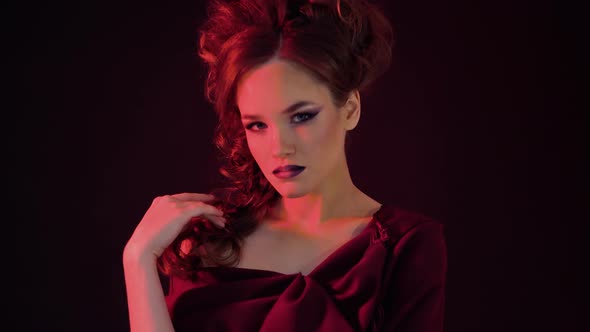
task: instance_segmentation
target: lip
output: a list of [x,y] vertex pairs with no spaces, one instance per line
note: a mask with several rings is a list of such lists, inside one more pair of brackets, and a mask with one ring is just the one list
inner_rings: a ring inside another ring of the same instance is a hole
[[305,170],[305,166],[301,168],[296,169],[289,171],[287,171],[273,172],[276,177],[280,179],[287,179],[294,178]]
[[304,166],[294,165],[284,165],[279,167],[278,167],[273,170],[273,174],[277,174],[283,172],[299,172],[305,169],[305,167]]

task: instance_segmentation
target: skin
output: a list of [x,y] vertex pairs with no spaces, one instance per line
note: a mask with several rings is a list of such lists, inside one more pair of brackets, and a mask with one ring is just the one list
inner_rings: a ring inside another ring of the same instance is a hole
[[[277,227],[292,229],[308,233],[322,232],[331,221],[347,217],[364,216],[367,206],[379,204],[356,188],[351,178],[345,154],[345,136],[347,131],[355,128],[360,118],[361,106],[358,90],[351,92],[346,103],[341,108],[335,105],[327,86],[316,80],[302,68],[297,65],[284,60],[275,58],[251,70],[238,82],[236,99],[246,134],[249,149],[262,172],[282,197],[271,213],[270,220],[281,220]],[[307,167],[302,173],[291,179],[279,179],[272,172],[277,166],[293,164]],[[288,107],[301,101],[310,102],[288,114],[282,112]]]
[[125,246],[123,254],[123,263],[129,316],[130,332],[165,332],[174,330],[166,305],[165,299],[158,272],[156,260],[177,236],[181,230],[192,217],[205,217],[219,227],[224,227],[226,220],[222,217],[224,212],[207,203],[215,197],[209,195],[197,193],[181,193],[173,195],[163,195],[155,198]]

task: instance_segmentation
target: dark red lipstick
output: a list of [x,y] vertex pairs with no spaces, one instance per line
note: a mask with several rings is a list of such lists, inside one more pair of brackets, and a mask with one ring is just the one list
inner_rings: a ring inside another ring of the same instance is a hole
[[284,165],[286,166],[277,167],[274,171],[273,169],[273,174],[277,177],[282,179],[286,179],[294,177],[301,173],[305,168],[305,167],[297,165]]

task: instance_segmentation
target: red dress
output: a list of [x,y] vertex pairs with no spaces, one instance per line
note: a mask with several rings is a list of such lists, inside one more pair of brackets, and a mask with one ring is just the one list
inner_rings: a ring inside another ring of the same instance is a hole
[[443,331],[445,283],[447,266],[446,247],[442,223],[417,213],[391,206],[382,205],[362,232],[336,250],[307,275],[299,273],[285,274],[274,271],[229,267],[203,267],[198,270],[198,280],[194,282],[174,277],[170,278],[166,300],[176,331],[232,331],[329,332],[365,331],[436,332]]

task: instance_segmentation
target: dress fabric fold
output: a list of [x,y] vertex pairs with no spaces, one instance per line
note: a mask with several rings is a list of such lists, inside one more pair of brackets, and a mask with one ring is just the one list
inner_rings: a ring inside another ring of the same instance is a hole
[[446,249],[442,223],[418,213],[383,204],[360,234],[338,248],[306,276],[300,273],[286,274],[274,271],[229,267],[199,267],[196,280],[186,280],[171,275],[166,302],[176,331],[226,331],[337,332],[360,331],[438,332],[443,331],[444,299],[444,288],[447,264],[446,259]]

